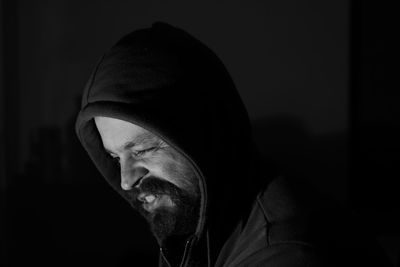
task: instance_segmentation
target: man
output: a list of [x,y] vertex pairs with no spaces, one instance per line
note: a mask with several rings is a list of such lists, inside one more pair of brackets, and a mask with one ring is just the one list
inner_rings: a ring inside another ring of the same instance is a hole
[[146,218],[160,247],[160,266],[364,266],[368,263],[378,263],[372,255],[367,259],[358,256],[369,251],[355,244],[359,242],[348,222],[348,217],[344,217],[326,205],[319,205],[308,191],[286,178],[270,175],[268,168],[259,163],[253,144],[249,120],[243,104],[227,71],[216,55],[200,42],[183,31],[164,23],[155,23],[151,28],[134,31],[121,39],[101,59],[85,88],[82,100],[82,108],[77,119],[76,128],[79,139],[97,167],[113,188]]

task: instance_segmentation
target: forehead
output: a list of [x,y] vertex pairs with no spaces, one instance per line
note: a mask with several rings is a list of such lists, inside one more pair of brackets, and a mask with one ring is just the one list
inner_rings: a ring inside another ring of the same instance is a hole
[[143,128],[139,126],[129,122],[115,118],[105,117],[98,116],[94,118],[95,123],[101,137],[103,144],[105,148],[116,149],[121,149],[130,142],[130,146],[142,144],[146,142],[155,141],[160,139],[150,132]]

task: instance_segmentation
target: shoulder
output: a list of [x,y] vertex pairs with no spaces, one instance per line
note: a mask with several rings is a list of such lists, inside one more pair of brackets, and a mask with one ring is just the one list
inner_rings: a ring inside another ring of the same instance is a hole
[[[259,200],[266,221],[267,235],[267,246],[259,251],[255,259],[266,262],[272,259],[275,265],[281,267],[290,266],[387,266],[385,258],[370,230],[363,227],[365,223],[352,212],[348,207],[325,198],[314,191],[305,184],[288,178],[281,177],[272,181],[266,190],[260,195]],[[259,265],[247,265],[250,266],[269,266],[263,263]]]
[[306,267],[328,266],[321,262],[316,251],[313,247],[306,243],[298,242],[282,242],[267,246],[255,252],[241,262],[236,265],[237,267],[252,266],[268,266],[291,267]]

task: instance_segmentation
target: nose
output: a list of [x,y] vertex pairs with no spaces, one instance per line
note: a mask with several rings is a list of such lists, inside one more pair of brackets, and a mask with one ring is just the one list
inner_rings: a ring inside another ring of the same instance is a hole
[[149,170],[143,166],[141,166],[136,162],[132,160],[127,160],[125,161],[121,161],[121,188],[124,190],[131,190],[134,185],[143,177],[149,172]]

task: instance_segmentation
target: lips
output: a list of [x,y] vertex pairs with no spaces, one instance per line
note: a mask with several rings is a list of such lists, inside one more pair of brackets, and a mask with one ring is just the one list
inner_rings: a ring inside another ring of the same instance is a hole
[[137,199],[143,203],[142,206],[146,211],[151,212],[161,206],[168,207],[172,207],[175,205],[174,204],[169,196],[165,194],[161,195],[157,195],[149,193],[140,193]]
[[158,200],[158,196],[154,194],[148,193],[142,193],[136,198],[143,203],[142,206],[146,211],[151,212],[158,206],[157,204]]
[[156,194],[148,193],[142,192],[144,193],[140,193],[137,197],[138,200],[144,203],[150,203],[155,201],[157,197],[157,195]]
[[146,195],[144,198],[145,202],[147,203],[151,203],[156,200],[156,196],[152,195]]

